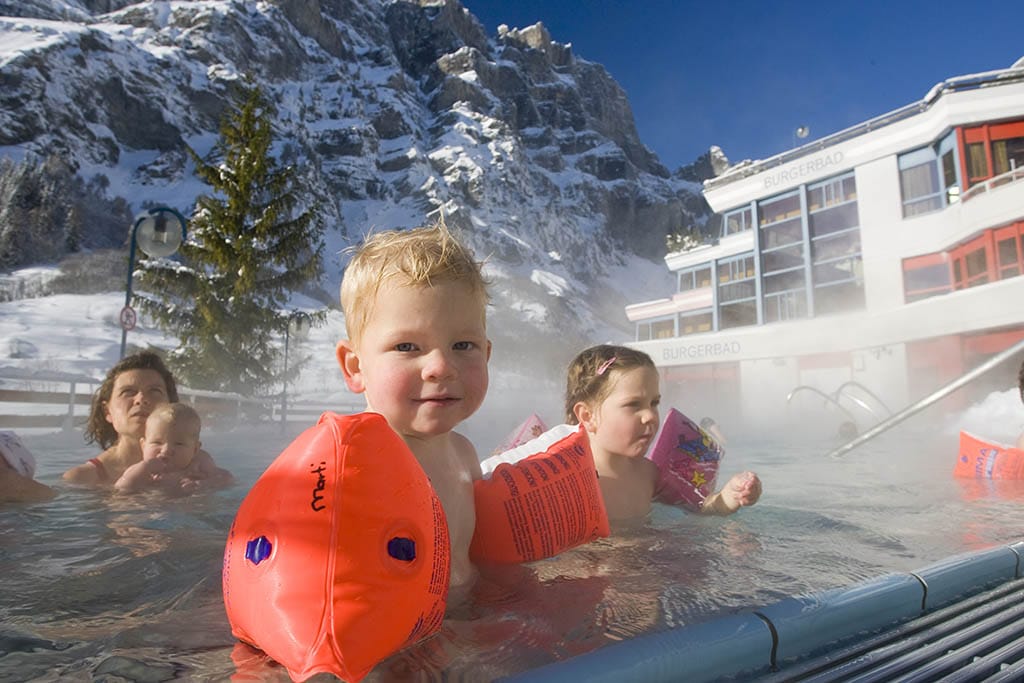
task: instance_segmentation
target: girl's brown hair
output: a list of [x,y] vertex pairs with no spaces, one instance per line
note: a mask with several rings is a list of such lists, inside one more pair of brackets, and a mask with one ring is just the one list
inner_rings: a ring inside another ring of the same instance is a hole
[[565,413],[567,424],[577,424],[574,408],[576,404],[582,402],[592,406],[600,404],[611,392],[614,383],[609,380],[614,370],[625,371],[643,367],[655,368],[653,360],[646,353],[628,347],[613,345],[598,345],[587,349],[578,354],[568,367],[565,398]]

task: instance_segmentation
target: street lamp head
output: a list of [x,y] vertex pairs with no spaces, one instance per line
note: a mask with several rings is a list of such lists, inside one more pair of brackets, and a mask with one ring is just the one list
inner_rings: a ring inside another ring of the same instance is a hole
[[124,358],[127,346],[127,332],[135,327],[137,317],[135,311],[131,307],[132,285],[136,247],[141,248],[144,253],[154,258],[169,256],[177,251],[185,238],[186,223],[184,217],[175,209],[161,206],[149,209],[137,215],[132,227],[128,263],[125,303],[120,315],[122,326],[120,358]]
[[183,242],[185,231],[184,219],[175,210],[164,207],[159,207],[139,214],[136,219],[135,235],[139,248],[149,256],[155,258],[165,257],[175,253]]

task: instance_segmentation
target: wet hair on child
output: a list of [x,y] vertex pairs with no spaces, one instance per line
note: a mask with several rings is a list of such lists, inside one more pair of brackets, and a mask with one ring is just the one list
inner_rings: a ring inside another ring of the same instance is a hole
[[644,367],[656,368],[649,354],[628,347],[613,345],[598,345],[587,349],[578,354],[570,364],[567,374],[565,401],[565,416],[568,424],[578,424],[573,407],[580,402],[595,406],[601,403],[612,391],[614,383],[609,380],[614,370],[626,371]]
[[198,439],[201,431],[201,419],[199,415],[191,406],[181,403],[167,403],[157,406],[150,414],[147,420],[159,420],[174,426],[180,426],[188,430],[188,433]]
[[488,301],[487,282],[482,273],[483,263],[475,260],[473,253],[454,236],[442,219],[431,225],[407,230],[391,230],[368,235],[362,244],[352,249],[354,255],[346,267],[340,290],[340,298],[349,339],[358,340],[373,313],[372,308],[379,290],[386,284],[427,287],[436,282],[460,282],[470,287],[485,306]]

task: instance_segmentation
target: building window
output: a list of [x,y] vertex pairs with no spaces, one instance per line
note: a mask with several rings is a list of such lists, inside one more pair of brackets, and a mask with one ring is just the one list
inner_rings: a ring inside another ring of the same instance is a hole
[[959,201],[961,188],[959,173],[958,148],[957,144],[956,131],[951,131],[946,137],[941,140],[938,147],[939,163],[946,204],[951,204]]
[[952,291],[952,280],[948,254],[944,253],[931,254],[904,259],[903,266],[905,301],[909,303],[947,293]]
[[929,146],[899,156],[898,161],[904,217],[910,217],[941,209],[944,205],[943,190],[940,181],[938,162],[935,148]]
[[864,306],[862,261],[856,184],[853,172],[808,186],[809,233],[811,238],[812,280],[814,287],[815,315],[858,309]]
[[713,321],[712,311],[709,308],[701,311],[694,311],[680,314],[678,323],[679,327],[679,336],[684,336],[712,331]]
[[718,280],[719,329],[757,324],[755,267],[753,253],[747,253],[742,255],[717,261]]
[[1000,280],[1021,275],[1024,271],[1024,221],[1009,226],[995,230],[995,238],[998,276]]
[[994,260],[989,253],[992,235],[990,231],[952,250],[951,257],[953,261],[954,289],[962,289],[987,284],[990,280],[989,264],[994,264]]
[[963,128],[967,171],[970,184],[977,183],[1024,167],[1024,120],[985,123],[984,125]]
[[[805,271],[806,255],[800,197],[800,192],[796,191],[766,200],[759,205],[763,292],[764,302],[764,323],[807,317],[806,277]],[[819,187],[815,199],[821,206],[826,202],[834,202],[845,191],[840,187]]]
[[972,184],[986,179],[989,177],[987,156],[986,156],[984,143],[970,143],[966,145],[967,166],[969,183]]
[[676,336],[675,329],[675,319],[674,318],[661,319],[641,322],[637,323],[637,328],[636,341],[646,341],[672,338]]
[[725,213],[722,229],[722,236],[725,237],[730,235],[737,234],[752,229],[752,213],[749,207]]
[[999,140],[992,142],[993,158],[993,167],[994,175],[1000,175],[1019,168],[1024,168],[1024,137],[1011,138],[1013,139]]
[[710,287],[711,285],[711,266],[710,263],[699,266],[679,271],[678,278],[678,292],[683,292]]

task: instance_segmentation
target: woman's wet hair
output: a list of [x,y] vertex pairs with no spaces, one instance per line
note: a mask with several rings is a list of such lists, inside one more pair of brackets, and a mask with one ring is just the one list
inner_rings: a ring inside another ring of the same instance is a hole
[[567,374],[565,401],[565,416],[568,424],[578,424],[574,409],[576,404],[582,402],[592,406],[598,405],[611,393],[614,383],[610,381],[613,371],[626,371],[643,367],[655,368],[653,360],[646,353],[628,347],[613,345],[598,345],[582,351],[570,364]]
[[112,395],[117,377],[123,372],[133,370],[153,370],[160,374],[164,382],[169,402],[178,402],[178,396],[176,384],[172,374],[158,354],[148,351],[144,351],[123,358],[109,370],[105,378],[93,396],[89,416],[84,433],[87,443],[97,443],[105,450],[117,442],[118,435],[112,424],[106,418],[106,407]]

